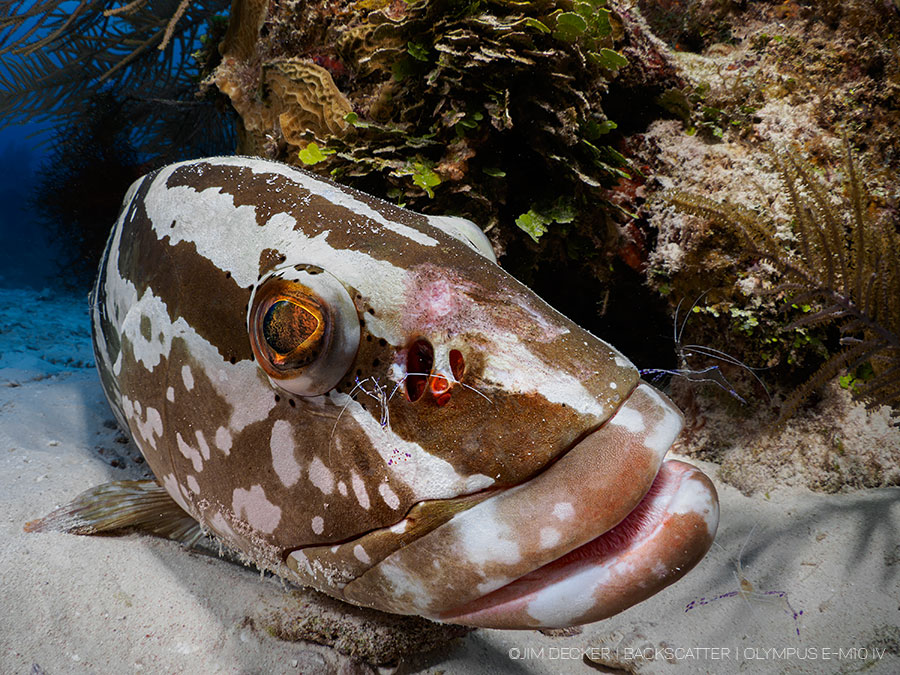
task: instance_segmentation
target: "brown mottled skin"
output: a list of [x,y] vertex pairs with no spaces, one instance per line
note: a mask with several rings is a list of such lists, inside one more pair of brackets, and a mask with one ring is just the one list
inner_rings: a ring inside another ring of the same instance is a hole
[[[473,391],[460,387],[449,404],[440,408],[425,400],[412,404],[399,394],[391,400],[391,429],[401,438],[419,443],[429,454],[446,459],[466,473],[482,473],[496,479],[499,486],[520,483],[601,421],[552,403],[537,394],[518,395],[486,389],[490,404]],[[256,176],[248,169],[186,167],[172,173],[165,186],[186,185],[197,191],[216,189],[233,196],[235,206],[253,205],[257,227],[265,228],[268,217],[280,212],[291,212],[310,237],[327,232],[329,245],[358,250],[413,270],[424,265],[430,277],[442,266],[454,270],[466,256],[466,284],[471,287],[469,312],[486,314],[497,321],[497,331],[511,332],[529,324],[528,316],[508,301],[525,290],[513,279],[448,236],[438,251],[416,246],[359,218],[347,229],[348,214],[309,192],[284,182],[270,201],[259,196],[261,187],[270,187],[271,175]],[[177,218],[164,229],[161,240],[154,233],[142,199],[152,183],[146,179],[134,199],[124,221],[122,238],[131,244],[118,252],[117,271],[136,286],[139,297],[149,289],[165,303],[171,321],[183,318],[220,353],[226,373],[232,360],[249,361],[252,357],[243,314],[252,288],[241,288],[232,276],[196,252],[194,244],[167,242],[167,229],[178,230]],[[209,445],[229,405],[215,394],[201,365],[194,360],[183,341],[175,339],[170,354],[153,373],[136,364],[125,342],[119,386],[121,393],[165,413],[167,421],[160,444],[170,450],[147,458],[156,475],[191,473],[191,462],[177,451],[176,434],[187,440],[202,430]],[[326,403],[324,409],[304,422],[302,441],[306,447],[326,448],[337,479],[350,483],[349,468],[354,467],[371,485],[388,481],[401,500],[401,509],[392,509],[376,502],[370,510],[361,509],[355,499],[343,500],[341,517],[327,520],[323,534],[311,533],[305,514],[298,510],[302,522],[285,518],[267,540],[288,550],[298,546],[337,542],[360,532],[392,524],[416,502],[401,483],[392,481],[383,459],[375,454],[354,420],[345,415],[331,436],[340,405]],[[229,477],[259,474],[259,482],[274,485],[273,502],[322,500],[322,493],[305,481],[288,489],[280,485],[270,466],[269,431],[274,421],[301,418],[309,403],[299,397],[279,396],[260,372],[260,396],[272,397],[270,414],[233,437],[233,446],[241,451],[225,456],[216,453],[198,478],[206,502],[227,505],[232,497],[218,490],[231,484]],[[547,319],[569,332],[546,345],[535,341],[536,349],[554,349],[564,358],[560,368],[609,373],[602,379],[618,381],[619,391],[628,392],[637,380],[636,371],[611,365],[610,348],[555,312]],[[383,381],[401,343],[364,351],[353,365],[342,388],[349,391],[358,368]],[[387,215],[435,235],[423,217],[371,198],[366,202]],[[480,388],[477,350],[464,354],[468,368],[465,383]],[[196,389],[188,392],[179,384],[181,364],[191,365]],[[187,404],[171,405],[165,397],[167,387],[174,385]],[[598,383],[592,392],[617,404],[619,396],[602,391]],[[364,320],[369,303],[359,301],[359,314]],[[513,428],[517,439],[513,447],[506,439]],[[225,219],[218,221],[217,228],[234,226]],[[375,409],[375,402],[363,399],[359,402]],[[416,336],[416,327],[408,328],[408,338]],[[465,317],[454,319],[465,328]],[[380,367],[370,364],[379,357]],[[248,264],[259,260],[255,253]]]

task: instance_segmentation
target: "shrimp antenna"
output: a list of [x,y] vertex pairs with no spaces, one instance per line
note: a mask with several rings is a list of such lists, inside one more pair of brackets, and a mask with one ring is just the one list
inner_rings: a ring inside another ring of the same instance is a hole
[[771,403],[771,395],[767,388],[755,371],[764,370],[768,368],[754,368],[727,353],[712,347],[691,344],[684,347],[685,350],[691,350],[686,355],[692,355],[691,351],[701,355],[720,360],[726,363],[740,367],[747,371],[756,381],[762,388]]
[[399,388],[405,383],[406,379],[410,376],[437,377],[446,380],[452,384],[458,384],[463,387],[472,391],[480,396],[493,405],[493,401],[486,395],[474,387],[461,382],[453,377],[438,373],[407,372],[399,382],[395,386],[386,400],[390,401]]
[[[438,377],[446,380],[451,383],[459,385],[472,391],[493,405],[491,398],[475,388],[443,374],[409,372],[395,385],[389,394],[386,393],[386,388],[371,376],[361,380],[357,377],[355,385],[346,395],[350,398],[342,407],[335,420],[331,433],[332,439],[342,416],[353,400],[353,395],[358,389],[374,400],[380,405],[380,426],[384,429],[390,428],[390,410],[388,404],[409,376],[417,375],[425,377]],[[372,391],[368,390],[365,386],[370,380],[372,384]]]
[[688,321],[701,301],[709,294],[710,288],[697,297],[682,318],[681,311],[684,301],[683,297],[677,304],[673,321],[673,339],[679,367],[674,369],[640,369],[641,375],[653,375],[655,381],[666,375],[683,378],[691,382],[715,384],[745,405],[747,400],[740,396],[717,365],[701,369],[692,368],[688,360],[692,356],[699,355],[742,368],[748,372],[762,388],[771,403],[771,396],[766,386],[755,372],[762,368],[753,368],[727,353],[712,347],[697,344],[683,345],[682,340]]
[[[390,413],[387,403],[391,398],[385,396],[385,388],[372,377],[368,377],[362,380],[356,379],[356,384],[348,393],[349,400],[342,406],[341,410],[336,419],[330,436],[333,438],[337,426],[342,416],[350,404],[354,400],[353,395],[358,389],[374,400],[380,405],[380,425],[383,429],[387,429],[390,425]],[[372,391],[367,390],[364,385],[371,380],[373,384]]]
[[708,289],[697,297],[687,312],[679,330],[678,327],[678,317],[680,308],[684,300],[684,297],[680,300],[676,308],[673,323],[675,349],[680,351],[681,345],[681,339],[689,319],[695,308],[705,296],[709,294],[711,289]]

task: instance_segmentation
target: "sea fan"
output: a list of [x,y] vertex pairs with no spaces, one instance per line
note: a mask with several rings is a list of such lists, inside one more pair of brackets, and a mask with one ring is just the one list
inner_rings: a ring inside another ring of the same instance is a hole
[[846,146],[847,196],[841,208],[836,208],[825,186],[813,174],[812,167],[795,152],[773,153],[773,157],[791,205],[797,250],[792,252],[775,236],[775,225],[753,212],[739,206],[717,202],[695,194],[673,191],[666,194],[666,199],[682,212],[707,218],[740,234],[751,255],[771,262],[782,274],[782,282],[772,291],[784,295],[792,305],[809,304],[816,309],[792,323],[790,327],[835,324],[839,327],[841,349],[831,355],[809,379],[786,399],[781,409],[780,422],[790,417],[810,394],[835,376],[845,367],[852,371],[865,364],[871,365],[871,377],[855,380],[853,393],[871,408],[882,404],[892,406],[895,416],[900,414],[900,238],[893,223],[868,217],[867,208],[868,195],[862,185],[848,142]]
[[102,0],[85,0],[72,7],[60,0],[0,0],[0,53],[5,67],[0,71],[0,127],[17,120],[75,120],[95,94],[112,89],[129,104],[139,146],[156,156],[190,154],[190,149],[220,148],[230,141],[231,131],[212,101],[195,99],[201,65],[191,58],[214,15],[229,8],[226,0],[135,0],[126,4]]

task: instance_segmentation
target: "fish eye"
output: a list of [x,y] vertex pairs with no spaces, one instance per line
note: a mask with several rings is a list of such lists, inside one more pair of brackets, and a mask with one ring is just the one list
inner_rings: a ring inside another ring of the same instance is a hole
[[321,268],[310,265],[297,265],[271,271],[259,281],[253,292],[248,312],[248,330],[254,357],[275,385],[287,391],[302,396],[313,396],[323,394],[335,387],[349,370],[355,357],[360,342],[360,325],[356,308],[347,290],[337,278]]
[[275,298],[266,312],[262,322],[262,334],[267,344],[275,353],[278,358],[283,359],[299,352],[301,360],[306,361],[310,360],[316,347],[325,333],[325,313],[313,297],[307,303],[291,297]]

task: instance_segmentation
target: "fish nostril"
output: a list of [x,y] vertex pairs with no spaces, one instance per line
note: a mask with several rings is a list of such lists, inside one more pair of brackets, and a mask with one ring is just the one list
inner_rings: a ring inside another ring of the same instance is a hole
[[442,406],[449,402],[451,395],[451,382],[447,376],[443,374],[434,374],[430,381],[430,389],[435,401],[438,406]]
[[432,376],[431,383],[431,392],[437,396],[444,394],[450,390],[451,383],[446,376],[439,374]]
[[462,353],[458,350],[454,349],[449,352],[449,361],[451,370],[453,377],[457,382],[460,381],[465,370],[465,362]]
[[407,396],[411,402],[418,401],[424,393],[434,364],[434,350],[430,342],[423,338],[419,338],[410,345],[407,351],[406,366],[407,374],[405,383]]

